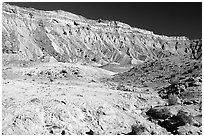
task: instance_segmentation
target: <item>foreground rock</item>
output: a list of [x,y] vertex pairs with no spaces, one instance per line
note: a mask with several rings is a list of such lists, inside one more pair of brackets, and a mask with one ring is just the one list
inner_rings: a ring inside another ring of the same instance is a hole
[[100,78],[111,77],[114,73],[102,69],[79,65],[76,65],[64,63],[45,63],[39,65],[23,67],[14,67],[9,66],[3,68],[2,113],[2,130],[3,134],[18,135],[48,135],[52,134],[57,135],[84,135],[111,134],[115,135],[120,134],[169,134],[165,129],[149,121],[143,116],[143,112],[150,104],[159,105],[163,104],[165,102],[159,101],[160,97],[152,92],[152,94],[143,93],[144,89],[138,89],[138,92],[132,93],[109,89],[111,88],[99,82]]

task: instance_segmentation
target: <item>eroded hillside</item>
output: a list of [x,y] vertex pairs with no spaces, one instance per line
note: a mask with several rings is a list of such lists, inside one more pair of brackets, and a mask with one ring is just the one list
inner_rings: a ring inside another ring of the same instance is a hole
[[58,62],[79,62],[83,64],[91,64],[97,66],[105,65],[113,63],[121,65],[127,65],[136,64],[152,59],[185,54],[196,58],[200,57],[200,48],[191,43],[193,42],[185,37],[170,37],[157,35],[152,32],[132,27],[126,24],[117,21],[97,20],[90,20],[77,15],[59,10],[57,11],[42,11],[14,6],[9,5],[4,3],[3,6],[2,26],[3,52],[5,54],[12,54],[12,57],[5,56],[7,61],[2,63],[7,64],[11,60],[37,61],[36,60],[48,61],[50,56],[54,57]]

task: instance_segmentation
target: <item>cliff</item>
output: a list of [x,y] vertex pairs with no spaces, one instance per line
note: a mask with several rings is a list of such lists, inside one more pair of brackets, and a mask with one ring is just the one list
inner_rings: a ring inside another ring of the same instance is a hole
[[132,27],[126,24],[117,21],[97,20],[90,20],[80,16],[67,12],[59,10],[57,11],[42,11],[29,8],[23,8],[3,3],[2,28],[2,44],[3,56],[5,59],[4,64],[8,64],[12,60],[35,61],[42,61],[46,62],[50,60],[50,57],[54,58],[59,62],[66,62],[86,64],[90,64],[99,66],[107,64],[114,63],[122,65],[135,64],[146,61],[150,59],[181,55],[187,55],[195,58],[202,55],[192,48],[201,51],[201,48],[196,48],[197,44],[185,37],[170,37],[157,35],[152,32]]

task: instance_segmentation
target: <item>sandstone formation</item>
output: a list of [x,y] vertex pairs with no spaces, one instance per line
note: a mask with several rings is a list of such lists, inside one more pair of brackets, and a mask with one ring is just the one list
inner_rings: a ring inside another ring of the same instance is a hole
[[77,15],[59,10],[57,11],[43,11],[32,9],[13,6],[3,3],[2,32],[2,40],[3,53],[8,54],[13,54],[16,61],[17,60],[30,61],[45,60],[49,60],[49,57],[53,57],[60,62],[69,62],[74,63],[79,62],[83,64],[90,64],[100,66],[114,63],[121,65],[128,65],[140,63],[151,59],[174,56],[181,55],[186,55],[194,57],[192,58],[197,58],[201,57],[201,51],[196,42],[190,40],[186,37],[170,37],[157,35],[152,32],[132,27],[126,24],[117,21],[97,20],[90,20]]

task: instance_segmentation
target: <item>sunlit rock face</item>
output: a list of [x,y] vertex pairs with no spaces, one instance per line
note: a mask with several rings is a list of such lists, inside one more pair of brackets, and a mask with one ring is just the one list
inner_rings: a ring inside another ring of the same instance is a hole
[[[192,56],[193,58],[197,58],[201,57],[201,47],[196,46],[200,43],[193,42],[185,37],[170,37],[157,35],[152,32],[132,27],[126,24],[117,21],[95,20],[90,20],[80,16],[67,12],[59,10],[57,11],[43,11],[26,8],[22,8],[15,6],[13,6],[3,3],[2,38],[2,48],[4,56],[12,55],[15,60],[34,61],[42,61],[46,58],[49,62],[49,57],[54,57],[59,62],[66,62],[97,65],[99,66],[112,63],[123,65],[136,64],[140,62],[148,61],[146,60],[172,56],[185,55]],[[9,58],[5,60],[9,62]]]

